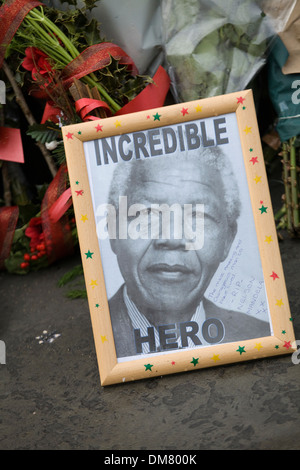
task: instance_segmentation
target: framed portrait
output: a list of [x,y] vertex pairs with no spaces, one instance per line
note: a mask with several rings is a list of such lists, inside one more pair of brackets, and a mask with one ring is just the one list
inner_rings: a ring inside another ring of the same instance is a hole
[[173,373],[291,353],[296,350],[294,334],[256,116],[251,89],[240,92],[63,127],[64,142],[93,331],[102,386]]

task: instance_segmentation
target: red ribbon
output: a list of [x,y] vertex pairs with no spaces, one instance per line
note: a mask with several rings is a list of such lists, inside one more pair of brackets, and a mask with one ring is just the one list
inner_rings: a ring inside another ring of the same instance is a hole
[[153,78],[154,83],[149,84],[132,100],[118,111],[115,115],[121,115],[155,108],[163,106],[166,96],[169,90],[170,84],[170,79],[167,73],[161,65],[159,67]]
[[0,7],[0,26],[1,24],[0,33],[0,68],[2,67],[3,61],[5,56],[6,50],[23,20],[30,10],[42,4],[39,0],[8,0]]
[[57,210],[58,201],[61,195],[63,195],[66,190],[66,185],[68,173],[66,165],[64,163],[59,169],[56,175],[50,184],[43,199],[41,207],[41,214],[43,230],[45,237],[45,243],[49,264],[50,264],[57,260],[73,253],[73,240],[68,217],[65,212],[66,208],[68,205],[66,199],[67,194],[60,200],[64,208],[64,215],[61,216]]
[[96,120],[100,118],[98,117],[90,115],[89,114],[97,108],[101,108],[105,110],[107,116],[111,116],[111,111],[109,107],[106,102],[99,100],[87,98],[83,98],[78,100],[75,103],[75,107],[76,111],[80,116],[83,121],[94,120]]
[[9,255],[13,239],[18,218],[19,214],[19,210],[18,206],[12,206],[8,207],[4,207],[0,208],[0,270],[4,268],[4,261]]
[[72,85],[74,79],[79,79],[91,73],[101,69],[109,65],[111,61],[111,57],[119,61],[120,64],[127,65],[129,70],[131,70],[132,75],[136,75],[138,71],[132,59],[118,46],[109,42],[103,42],[105,43],[96,44],[88,47],[77,57],[64,68],[62,75],[62,80],[67,87]]

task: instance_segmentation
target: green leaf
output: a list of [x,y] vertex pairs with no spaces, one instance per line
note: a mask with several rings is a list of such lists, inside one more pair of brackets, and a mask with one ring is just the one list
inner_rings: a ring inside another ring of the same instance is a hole
[[50,121],[48,121],[44,124],[34,124],[28,127],[27,134],[31,136],[32,138],[38,142],[44,143],[48,143],[52,141],[56,140],[61,137],[61,131],[58,126],[57,126]]

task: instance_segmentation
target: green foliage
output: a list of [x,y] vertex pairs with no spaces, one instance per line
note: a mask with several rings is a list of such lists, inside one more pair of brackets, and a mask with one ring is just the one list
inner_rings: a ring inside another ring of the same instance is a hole
[[61,131],[59,127],[51,121],[48,121],[44,124],[34,124],[28,127],[27,134],[29,135],[35,140],[44,144],[49,143],[62,137]]

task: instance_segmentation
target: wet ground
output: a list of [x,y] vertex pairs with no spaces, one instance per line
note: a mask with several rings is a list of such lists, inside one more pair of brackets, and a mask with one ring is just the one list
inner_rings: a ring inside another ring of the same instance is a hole
[[[234,450],[261,449],[300,450],[300,365],[293,364],[290,355],[155,378],[103,388],[100,383],[87,300],[69,300],[66,296],[69,287],[59,288],[57,284],[62,275],[81,262],[78,254],[42,271],[23,276],[0,274],[0,339],[6,343],[6,365],[0,365],[0,449],[39,449],[164,450]],[[300,313],[299,280],[300,242],[287,237],[280,245],[296,338],[300,338]],[[47,334],[53,336],[54,342],[48,342]]]

